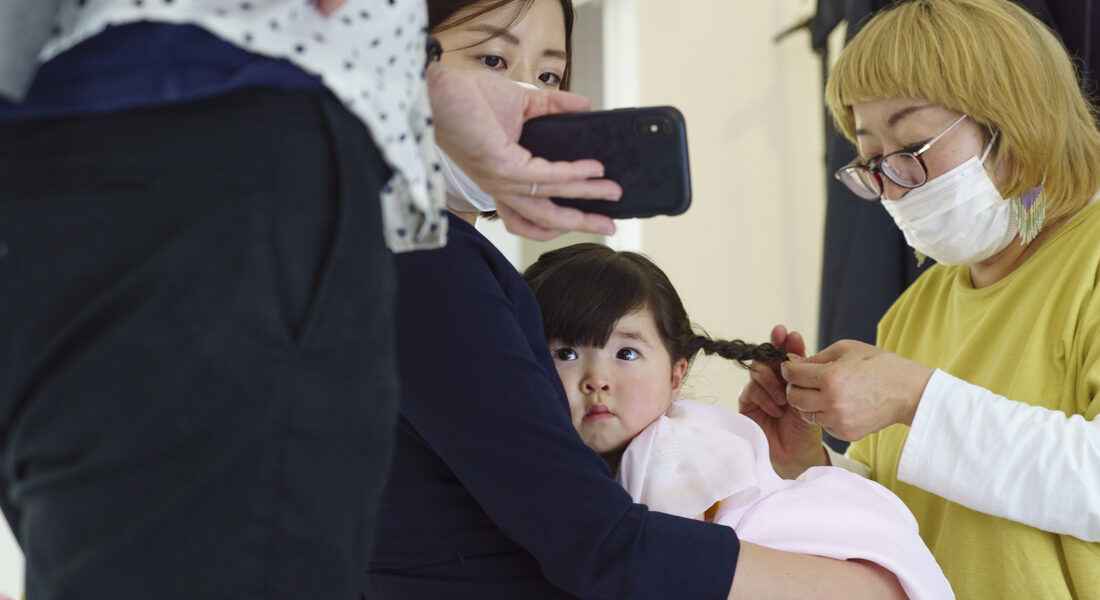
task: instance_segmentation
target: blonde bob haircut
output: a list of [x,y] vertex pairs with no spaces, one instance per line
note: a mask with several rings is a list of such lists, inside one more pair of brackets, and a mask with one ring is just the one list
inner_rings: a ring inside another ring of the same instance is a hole
[[843,50],[826,83],[826,103],[840,131],[856,143],[853,105],[882,98],[903,97],[922,100],[967,114],[997,138],[992,154],[992,165],[1011,157],[1011,168],[1001,196],[1012,198],[1041,184],[1047,193],[1047,222],[1077,213],[1100,188],[1100,132],[1097,128],[1096,108],[1083,96],[1075,69],[1065,49],[1053,32],[1022,8],[1006,0],[913,0],[895,5],[875,15]]

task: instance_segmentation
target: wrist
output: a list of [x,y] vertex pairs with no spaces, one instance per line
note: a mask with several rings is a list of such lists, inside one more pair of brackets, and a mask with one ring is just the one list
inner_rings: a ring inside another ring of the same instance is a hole
[[819,434],[816,438],[816,444],[808,447],[797,456],[792,456],[790,460],[780,463],[773,460],[773,468],[779,476],[785,479],[795,479],[808,469],[817,466],[828,466],[830,462],[823,442]]
[[934,373],[935,369],[922,364],[913,362],[915,367],[912,377],[913,384],[911,388],[913,391],[903,404],[904,408],[898,422],[907,426],[911,426],[928,383]]

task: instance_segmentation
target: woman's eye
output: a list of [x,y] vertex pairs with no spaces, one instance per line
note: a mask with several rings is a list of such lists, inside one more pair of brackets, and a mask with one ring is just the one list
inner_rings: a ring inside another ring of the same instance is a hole
[[623,360],[631,361],[640,358],[640,353],[636,350],[632,348],[621,348],[616,355],[616,358]]
[[494,70],[504,69],[506,65],[504,59],[499,56],[493,55],[487,55],[478,57],[481,62],[487,67]]
[[915,153],[919,150],[926,145],[929,140],[922,140],[909,145],[902,147],[900,151],[910,153]]
[[546,72],[539,75],[538,78],[543,84],[550,86],[561,86],[561,77],[553,73],[549,72]]
[[553,351],[555,359],[563,361],[569,361],[577,359],[577,354],[575,350],[571,348],[559,348]]
[[878,155],[871,157],[867,158],[863,158],[858,161],[859,165],[866,168],[871,168],[878,164],[881,161],[882,155]]

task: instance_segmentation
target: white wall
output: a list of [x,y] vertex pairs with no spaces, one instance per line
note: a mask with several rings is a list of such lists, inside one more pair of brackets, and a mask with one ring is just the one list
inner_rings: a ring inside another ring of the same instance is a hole
[[[645,221],[642,227],[642,249],[669,273],[694,321],[716,336],[766,342],[772,325],[782,322],[803,332],[811,350],[815,348],[823,231],[825,183],[822,92],[820,58],[811,51],[808,33],[796,33],[778,45],[771,40],[776,33],[814,11],[816,2],[799,0],[752,1],[746,0],[638,0],[640,33],[640,103],[678,105],[687,120],[694,193],[693,207],[683,216]],[[689,377],[689,394],[733,406],[747,375],[723,359],[699,359]]]
[[0,599],[5,594],[17,599],[22,593],[24,579],[23,574],[24,561],[22,553],[15,541],[6,520],[0,518]]

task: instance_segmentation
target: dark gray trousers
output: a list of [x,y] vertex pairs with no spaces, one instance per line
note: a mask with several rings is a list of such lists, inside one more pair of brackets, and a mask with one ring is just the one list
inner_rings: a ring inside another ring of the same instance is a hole
[[98,116],[0,122],[0,469],[4,509],[27,558],[28,599],[356,598],[363,580],[376,508],[388,469],[397,399],[392,314],[394,280],[391,254],[383,244],[378,193],[390,174],[363,125],[324,92],[250,91],[189,104]]

